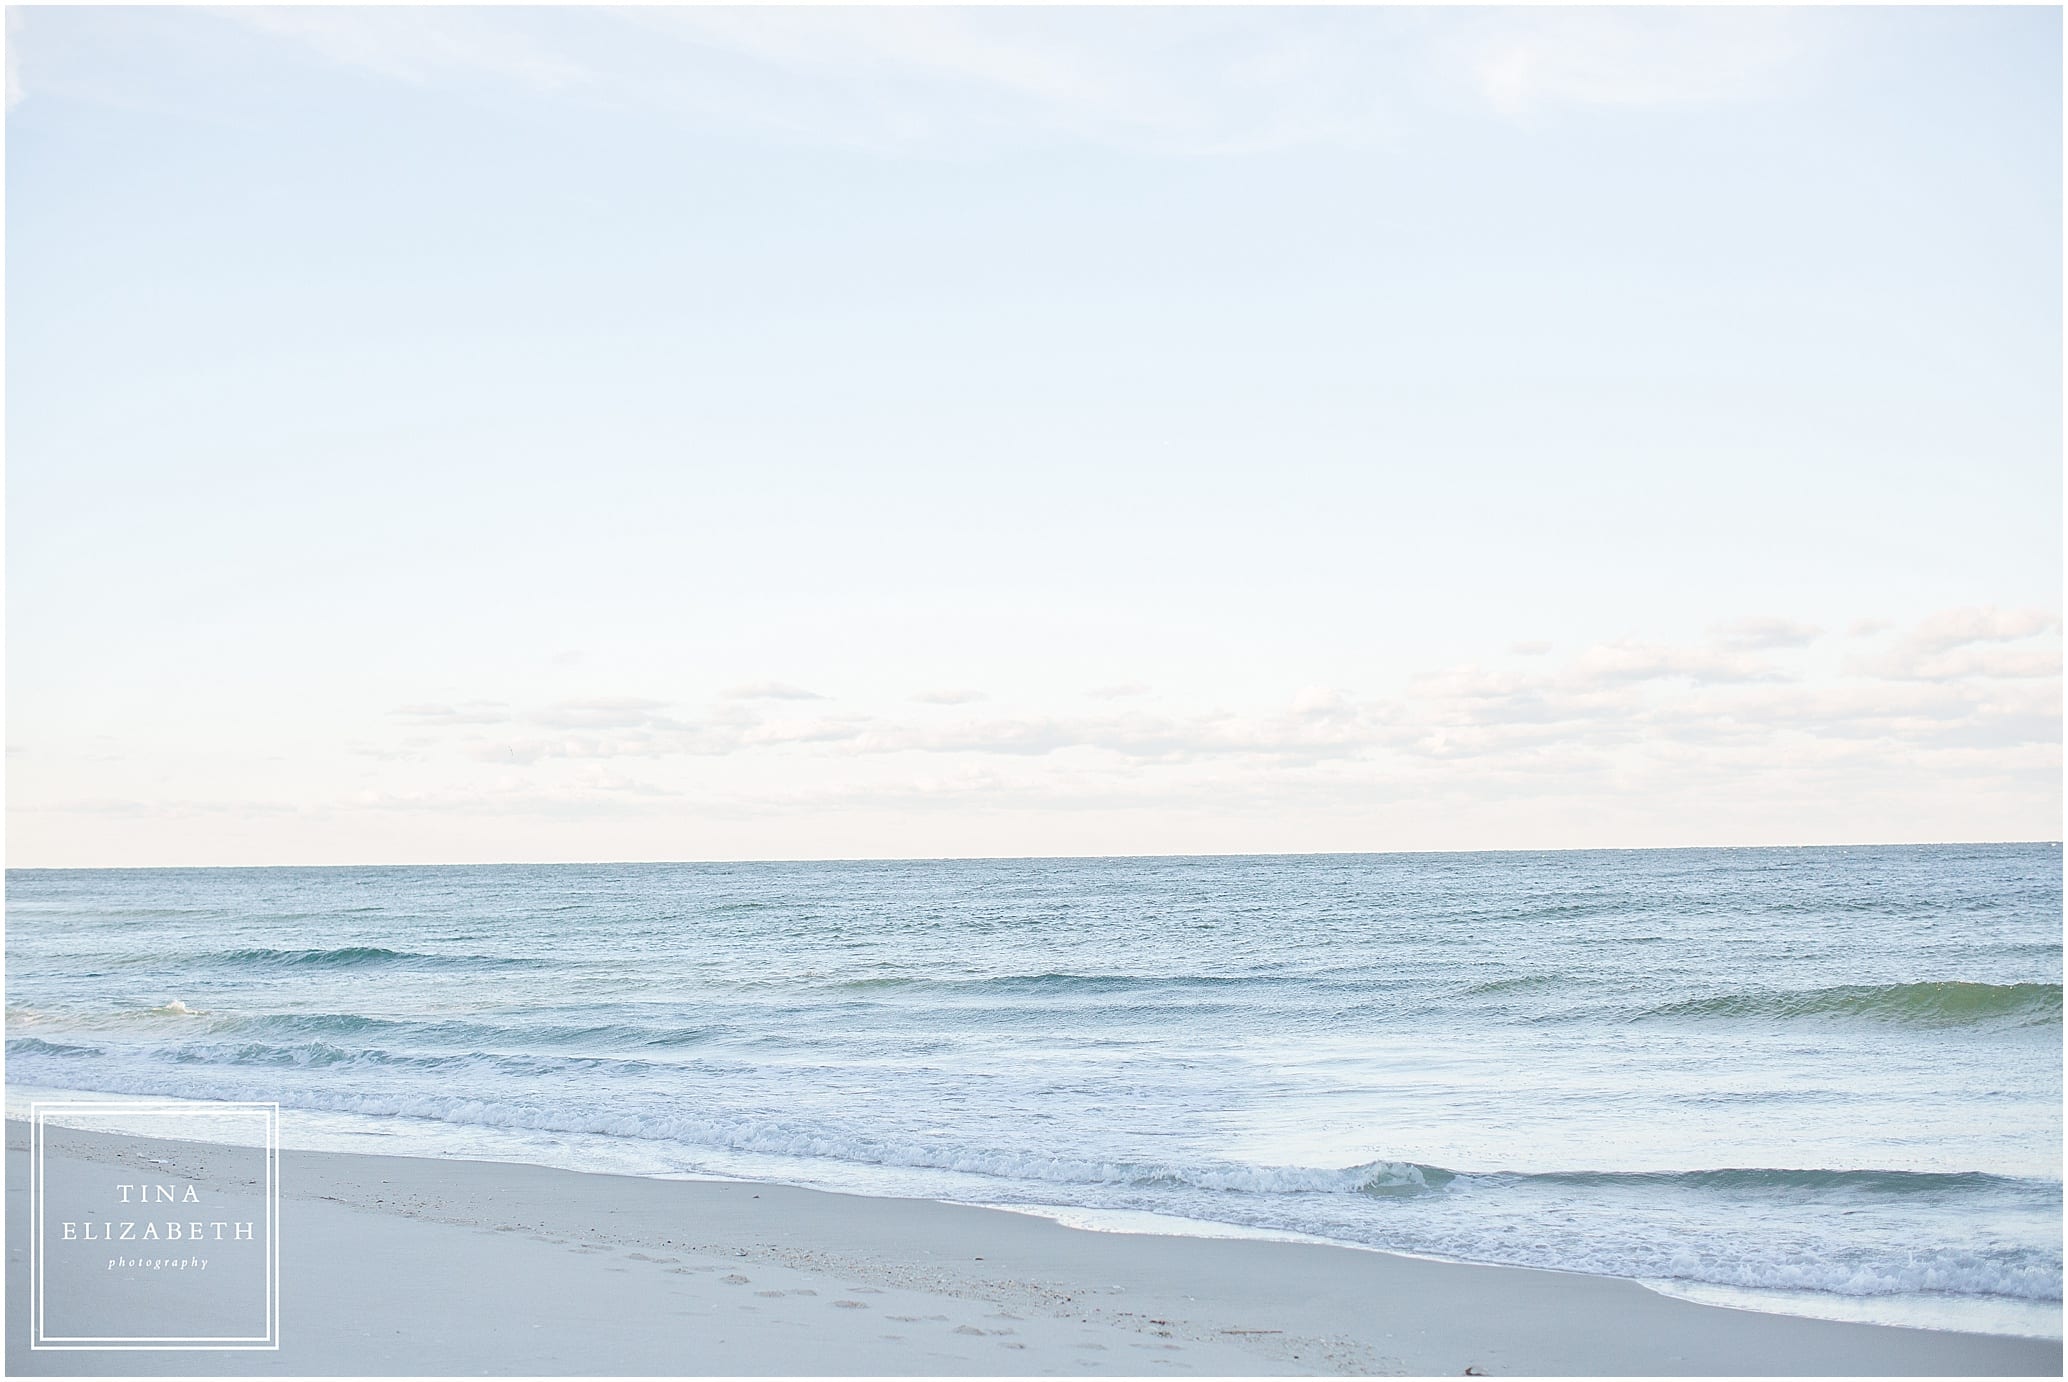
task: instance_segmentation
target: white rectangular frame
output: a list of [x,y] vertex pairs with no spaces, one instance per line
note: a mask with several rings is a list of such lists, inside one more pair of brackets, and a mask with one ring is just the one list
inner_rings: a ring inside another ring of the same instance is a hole
[[[35,1350],[104,1350],[251,1351],[280,1349],[278,1224],[280,1117],[278,1102],[68,1100],[31,1102],[30,1254],[31,1292],[30,1349]],[[263,1120],[265,1177],[263,1200],[266,1219],[264,1284],[266,1333],[256,1336],[50,1336],[44,1330],[44,1129],[51,1114],[182,1115],[257,1117]]]

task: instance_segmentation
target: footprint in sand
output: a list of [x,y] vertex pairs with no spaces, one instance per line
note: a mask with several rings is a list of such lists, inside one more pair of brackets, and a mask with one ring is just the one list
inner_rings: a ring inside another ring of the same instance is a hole
[[867,1307],[863,1302],[843,1299],[834,1301],[833,1305],[837,1308],[850,1309],[866,1309]]
[[951,1332],[959,1335],[974,1336],[982,1336],[987,1332],[980,1328],[968,1325],[962,1325],[954,1328]]
[[763,1290],[755,1293],[758,1297],[769,1298],[778,1298],[783,1297],[789,1293],[781,1290]]
[[751,1278],[737,1273],[729,1273],[720,1280],[725,1284],[748,1284]]

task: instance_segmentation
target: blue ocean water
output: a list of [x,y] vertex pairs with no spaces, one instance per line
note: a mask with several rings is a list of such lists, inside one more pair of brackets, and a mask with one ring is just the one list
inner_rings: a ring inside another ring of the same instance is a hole
[[29,1088],[280,1101],[290,1142],[675,1174],[708,1174],[1059,1210],[1093,1224],[1145,1213],[1424,1254],[1630,1276],[1697,1296],[1821,1314],[2058,1335],[2061,1293],[2062,863],[2057,845],[2024,845],[1281,857],[222,870],[13,871],[8,875],[7,1076],[11,1096]]

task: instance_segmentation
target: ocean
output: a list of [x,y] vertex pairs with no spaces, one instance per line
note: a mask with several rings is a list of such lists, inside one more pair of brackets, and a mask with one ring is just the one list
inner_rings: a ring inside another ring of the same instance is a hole
[[1693,1298],[1815,1315],[2060,1336],[2062,1269],[2062,861],[2057,844],[1453,854],[538,866],[10,871],[7,902],[6,1047],[10,1108],[57,1090],[279,1101],[288,1145],[521,1161],[650,1175],[735,1177],[1023,1208],[1089,1227],[1292,1235],[1437,1257],[1614,1274]]

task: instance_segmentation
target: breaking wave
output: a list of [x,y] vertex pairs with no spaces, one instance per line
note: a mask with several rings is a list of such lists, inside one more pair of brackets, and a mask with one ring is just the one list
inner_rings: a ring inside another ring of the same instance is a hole
[[2062,1014],[2062,986],[2058,983],[1995,984],[1963,981],[1934,981],[1884,985],[1847,985],[1797,991],[1760,991],[1733,993],[1671,1003],[1646,1010],[1644,1017],[1670,1019],[1797,1019],[1860,1020],[1902,1025],[1944,1027],[1977,1024],[2032,1026],[2059,1025]]

